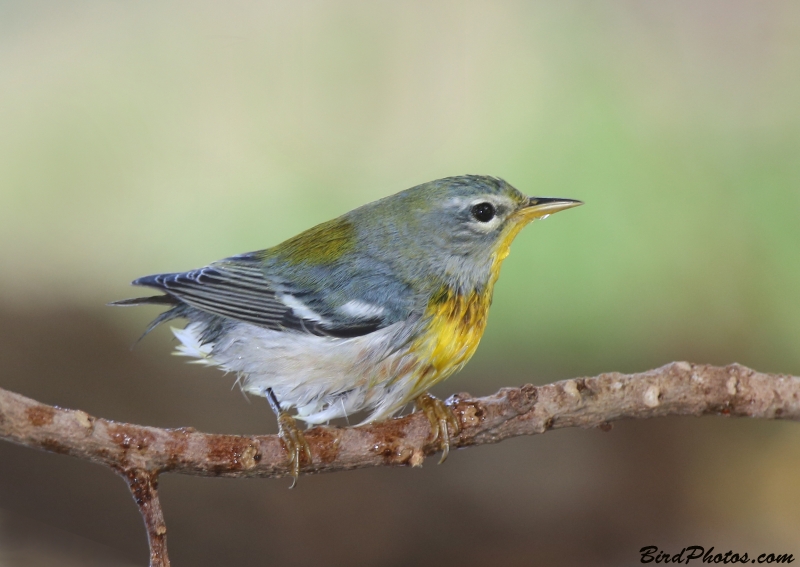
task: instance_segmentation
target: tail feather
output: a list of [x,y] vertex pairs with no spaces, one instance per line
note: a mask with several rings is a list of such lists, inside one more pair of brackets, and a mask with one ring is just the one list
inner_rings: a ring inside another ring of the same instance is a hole
[[108,303],[109,306],[127,306],[146,305],[150,304],[155,305],[167,305],[172,307],[158,315],[150,324],[138,340],[137,343],[158,326],[163,323],[178,318],[183,317],[189,308],[178,299],[170,295],[156,295],[156,296],[133,298],[115,301]]
[[177,304],[172,308],[158,315],[149,325],[137,342],[142,340],[147,335],[158,326],[163,323],[178,318],[184,317],[189,308],[184,304]]
[[156,295],[156,296],[133,298],[115,301],[108,303],[109,306],[126,306],[150,304],[163,305],[176,305],[180,303],[176,298],[170,295]]

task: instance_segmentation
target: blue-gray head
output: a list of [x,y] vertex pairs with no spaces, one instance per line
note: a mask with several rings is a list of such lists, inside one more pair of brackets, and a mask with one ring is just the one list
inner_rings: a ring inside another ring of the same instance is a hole
[[467,175],[441,179],[420,185],[364,206],[344,215],[358,227],[362,250],[367,250],[392,264],[394,269],[407,272],[412,281],[434,274],[463,288],[480,287],[496,274],[512,240],[525,225],[535,219],[582,204],[576,200],[557,198],[528,197],[503,180],[487,176]]

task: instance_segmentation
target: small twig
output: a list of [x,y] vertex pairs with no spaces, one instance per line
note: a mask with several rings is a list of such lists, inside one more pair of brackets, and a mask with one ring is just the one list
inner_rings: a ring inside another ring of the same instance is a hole
[[[494,443],[513,436],[538,434],[562,427],[607,428],[612,421],[629,418],[647,418],[674,415],[715,415],[800,420],[800,381],[798,377],[760,373],[737,364],[721,367],[676,362],[645,373],[628,375],[609,373],[590,378],[573,379],[537,387],[505,388],[489,397],[473,398],[467,394],[457,394],[447,401],[461,422],[461,434],[450,442],[455,447]],[[169,430],[115,422],[90,416],[83,411],[61,409],[0,389],[0,438],[26,446],[67,454],[109,466],[126,478],[146,523],[151,549],[151,567],[169,566],[166,550],[166,529],[156,490],[158,475],[165,472],[207,476],[246,477],[283,477],[291,473],[281,441],[274,435],[248,437],[199,433],[190,428]],[[421,465],[424,457],[440,451],[439,443],[431,443],[429,422],[420,412],[360,428],[315,427],[305,434],[311,448],[312,462],[304,460],[301,472],[309,474],[385,465]]]
[[158,486],[158,473],[139,469],[121,469],[117,471],[126,481],[143,518],[147,532],[150,551],[150,567],[170,567],[170,562],[167,554],[166,539],[167,530],[157,490]]

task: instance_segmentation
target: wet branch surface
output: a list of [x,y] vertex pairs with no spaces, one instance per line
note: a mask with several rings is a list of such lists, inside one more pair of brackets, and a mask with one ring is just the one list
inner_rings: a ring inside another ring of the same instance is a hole
[[[800,420],[800,377],[761,373],[737,364],[721,367],[677,362],[639,374],[604,373],[595,377],[571,379],[541,386],[525,385],[518,388],[504,388],[491,396],[476,399],[465,393],[453,395],[447,402],[461,422],[461,434],[450,442],[453,448],[496,442],[515,436],[540,434],[552,429],[575,427],[608,429],[612,421],[679,415],[714,415]],[[205,476],[277,478],[291,474],[283,444],[276,435],[240,436],[200,433],[191,428],[165,429],[121,423],[91,416],[84,412],[46,405],[0,388],[0,437],[13,443],[77,457],[108,466],[125,479],[145,521],[150,545],[150,566],[163,567],[170,565],[166,549],[166,527],[157,492],[158,475],[169,472]],[[425,458],[442,450],[438,442],[430,442],[430,424],[420,411],[407,416],[357,428],[317,427],[304,432],[312,452],[312,462],[304,458],[301,474],[311,474],[377,466],[420,466]]]

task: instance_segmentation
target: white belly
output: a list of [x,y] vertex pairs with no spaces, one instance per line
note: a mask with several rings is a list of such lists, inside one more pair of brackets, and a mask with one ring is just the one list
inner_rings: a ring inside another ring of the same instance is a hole
[[385,419],[403,408],[415,386],[418,363],[405,347],[414,325],[398,323],[364,336],[345,339],[271,330],[240,322],[213,343],[199,344],[205,323],[192,322],[184,330],[172,329],[182,344],[177,347],[178,354],[199,358],[198,362],[220,367],[226,371],[237,373],[240,385],[245,392],[263,396],[268,388],[272,389],[283,409],[296,408],[298,418],[310,424],[317,424],[362,411],[371,412],[364,422]]

